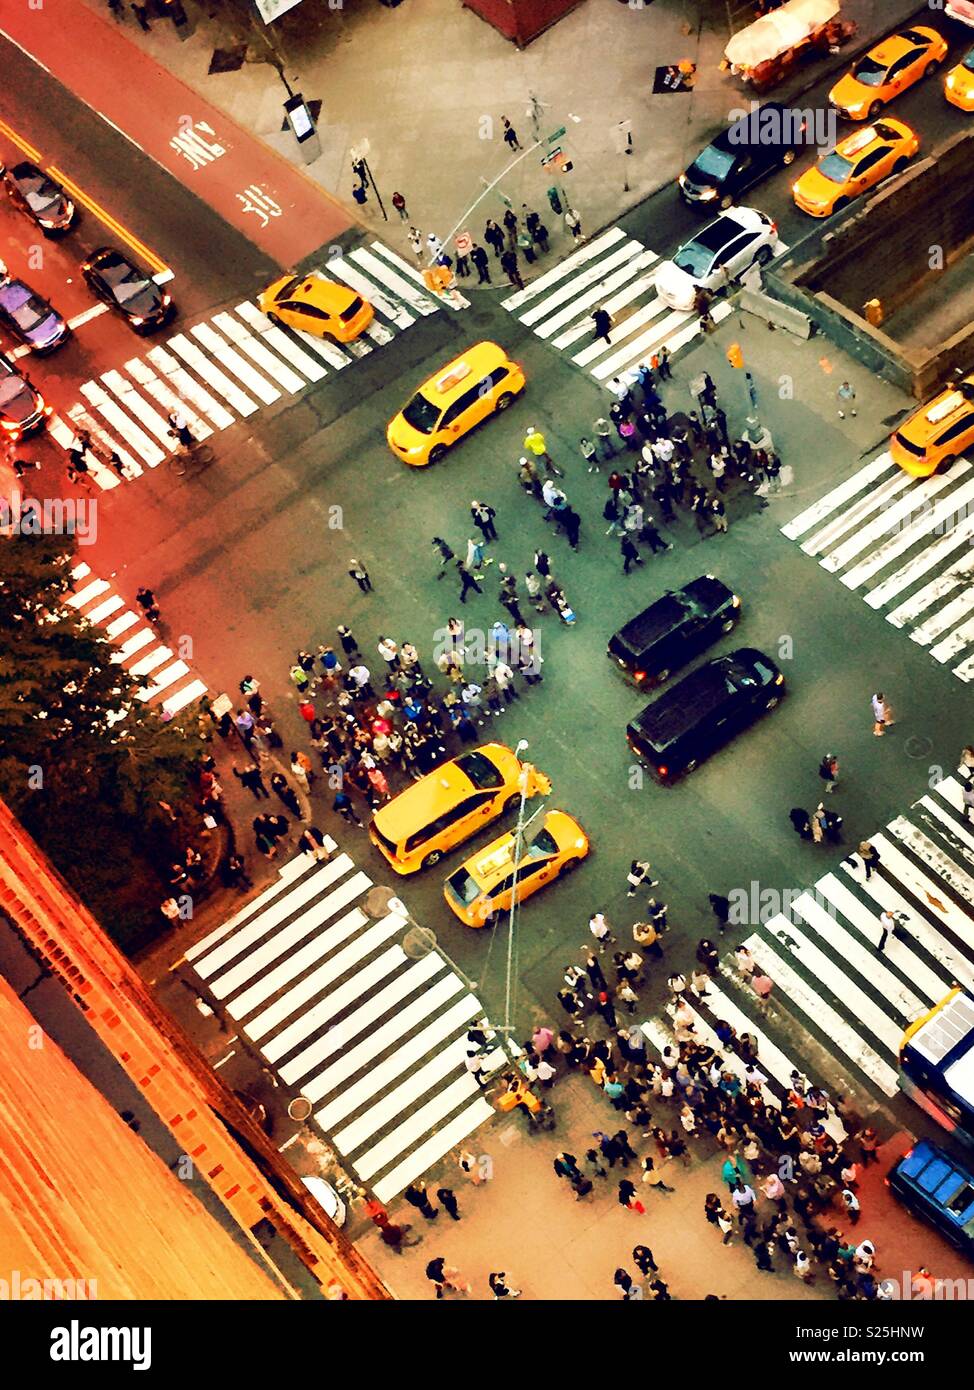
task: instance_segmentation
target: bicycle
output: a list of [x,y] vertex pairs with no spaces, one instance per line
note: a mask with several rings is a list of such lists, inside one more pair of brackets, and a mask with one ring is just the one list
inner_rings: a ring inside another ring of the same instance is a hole
[[189,445],[182,444],[170,457],[169,466],[172,472],[179,477],[185,475],[191,467],[196,471],[200,471],[214,461],[215,455],[211,446],[201,441],[195,441]]

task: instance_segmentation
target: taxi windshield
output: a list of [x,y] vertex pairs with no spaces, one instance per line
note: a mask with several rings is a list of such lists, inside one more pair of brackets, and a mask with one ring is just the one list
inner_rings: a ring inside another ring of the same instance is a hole
[[836,150],[822,158],[818,166],[819,172],[825,177],[838,184],[845,184],[848,180],[853,166],[851,161],[840,155]]
[[867,55],[860,63],[853,67],[854,77],[865,86],[875,87],[882,85],[887,72],[887,65],[878,62],[873,58]]
[[722,179],[734,165],[734,157],[731,153],[721,150],[714,145],[710,145],[698,155],[692,167],[692,172],[702,174],[717,179]]
[[674,264],[680,269],[694,277],[700,278],[709,273],[714,254],[695,241],[690,241],[680,249],[674,258]]
[[422,434],[431,434],[435,428],[440,416],[440,409],[418,391],[403,409],[402,414],[404,420],[413,428]]

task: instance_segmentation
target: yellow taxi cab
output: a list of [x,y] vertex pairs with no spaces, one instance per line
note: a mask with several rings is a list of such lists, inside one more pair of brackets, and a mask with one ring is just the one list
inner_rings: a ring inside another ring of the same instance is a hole
[[828,99],[839,115],[851,120],[873,119],[886,104],[922,77],[936,71],[948,53],[948,43],[938,31],[928,27],[916,26],[887,37],[861,57],[830,91]]
[[258,305],[273,323],[286,325],[319,337],[330,336],[340,343],[351,342],[363,333],[374,317],[374,308],[353,289],[329,280],[317,270],[302,276],[285,276],[275,282],[258,296]]
[[424,383],[387,427],[387,441],[392,451],[404,462],[413,466],[424,466],[438,462],[450,447],[488,416],[508,408],[525,386],[524,372],[495,342],[483,341],[473,346]]
[[397,873],[405,875],[436,864],[447,852],[475,834],[482,826],[520,805],[522,773],[527,796],[551,790],[547,778],[529,764],[523,764],[513,751],[501,743],[491,743],[463,753],[440,766],[388,801],[375,814],[368,829],[372,841]]
[[972,47],[960,62],[947,73],[945,80],[945,98],[952,104],[967,112],[974,111],[974,47]]
[[[444,884],[444,896],[451,910],[467,925],[478,928],[491,925],[498,914],[510,910],[514,896],[514,875],[515,833],[507,832],[468,859]],[[517,873],[516,901],[521,902],[549,883],[575,869],[589,851],[588,837],[578,822],[564,811],[552,810],[546,813],[542,826],[531,841],[523,846]]]
[[891,456],[898,465],[912,476],[925,477],[948,468],[964,450],[974,445],[974,373],[943,389],[939,395],[910,415],[892,436],[890,446]]
[[887,117],[848,135],[801,175],[792,188],[794,200],[798,207],[810,215],[824,217],[842,209],[854,198],[892,174],[900,171],[919,148],[919,137],[903,122]]

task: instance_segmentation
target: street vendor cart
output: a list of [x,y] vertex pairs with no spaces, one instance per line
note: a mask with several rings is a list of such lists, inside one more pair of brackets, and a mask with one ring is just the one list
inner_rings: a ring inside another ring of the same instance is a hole
[[784,5],[760,18],[733,36],[727,44],[721,66],[758,92],[765,92],[787,77],[800,63],[820,57],[844,43],[856,32],[856,25],[840,18],[840,0],[788,0]]

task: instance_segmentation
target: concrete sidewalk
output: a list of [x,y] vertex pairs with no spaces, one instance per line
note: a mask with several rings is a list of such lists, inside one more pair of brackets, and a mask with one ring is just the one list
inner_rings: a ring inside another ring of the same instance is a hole
[[[521,52],[457,0],[408,0],[398,8],[300,5],[271,26],[234,33],[232,21],[211,4],[212,17],[187,0],[196,28],[184,42],[168,22],[156,21],[144,35],[129,14],[123,25],[129,38],[216,106],[290,160],[299,158],[291,133],[282,130],[284,87],[269,59],[282,52],[287,80],[309,100],[322,99],[319,127],[322,152],[308,172],[346,203],[351,203],[351,150],[369,140],[369,163],[391,218],[386,225],[372,195],[357,216],[396,245],[405,246],[405,228],[388,202],[394,190],[402,191],[415,226],[445,236],[461,219],[478,238],[487,215],[499,218],[505,207],[497,193],[488,194],[468,219],[465,212],[513,157],[502,139],[501,117],[507,115],[525,145],[532,139],[527,103],[532,92],[543,105],[541,134],[567,128],[559,143],[575,168],[561,180],[589,233],[606,226],[675,177],[695,153],[753,94],[718,68],[727,39],[725,7],[714,0],[703,17],[692,0],[658,0],[645,8],[587,0]],[[802,67],[768,97],[788,102],[849,64],[853,56],[917,10],[916,0],[844,0],[842,16],[859,24],[859,34],[838,53]],[[570,241],[561,220],[550,213],[545,192],[552,182],[534,153],[515,167],[499,186],[517,209],[523,201],[543,212],[556,250]],[[654,68],[685,59],[697,63],[696,86],[688,93],[653,95]],[[207,75],[213,51],[246,43],[248,60],[237,71]],[[616,153],[613,127],[626,118],[632,122],[634,156]],[[86,0],[103,15],[104,0]]]
[[[399,1255],[383,1244],[372,1227],[355,1242],[400,1300],[432,1300],[433,1292],[424,1270],[429,1259],[443,1255],[472,1285],[472,1299],[491,1298],[487,1280],[491,1271],[505,1271],[527,1299],[558,1301],[619,1300],[612,1278],[618,1266],[639,1278],[631,1254],[634,1244],[649,1245],[673,1300],[699,1300],[710,1294],[735,1301],[833,1299],[833,1286],[822,1273],[809,1288],[795,1277],[782,1257],[776,1260],[776,1273],[758,1272],[751,1252],[738,1236],[727,1248],[703,1216],[704,1198],[711,1191],[728,1194],[719,1172],[724,1156],[708,1136],[693,1142],[691,1167],[673,1164],[667,1180],[675,1193],[653,1192],[641,1184],[638,1165],[631,1164],[628,1173],[618,1165],[605,1179],[595,1179],[593,1193],[577,1202],[566,1182],[556,1177],[551,1166],[558,1151],[574,1152],[580,1163],[596,1129],[614,1133],[625,1121],[585,1077],[564,1075],[547,1094],[558,1116],[555,1132],[529,1135],[523,1118],[500,1116],[494,1124],[479,1131],[477,1152],[489,1152],[494,1162],[493,1180],[474,1188],[454,1163],[446,1162],[425,1176],[431,1193],[444,1184],[457,1192],[461,1220],[455,1223],[444,1210],[432,1223],[400,1199],[389,1208],[394,1220],[410,1225],[423,1241]],[[618,1180],[631,1176],[647,1209],[644,1215],[622,1209],[617,1200]],[[626,1126],[639,1157],[651,1150],[632,1126]]]

